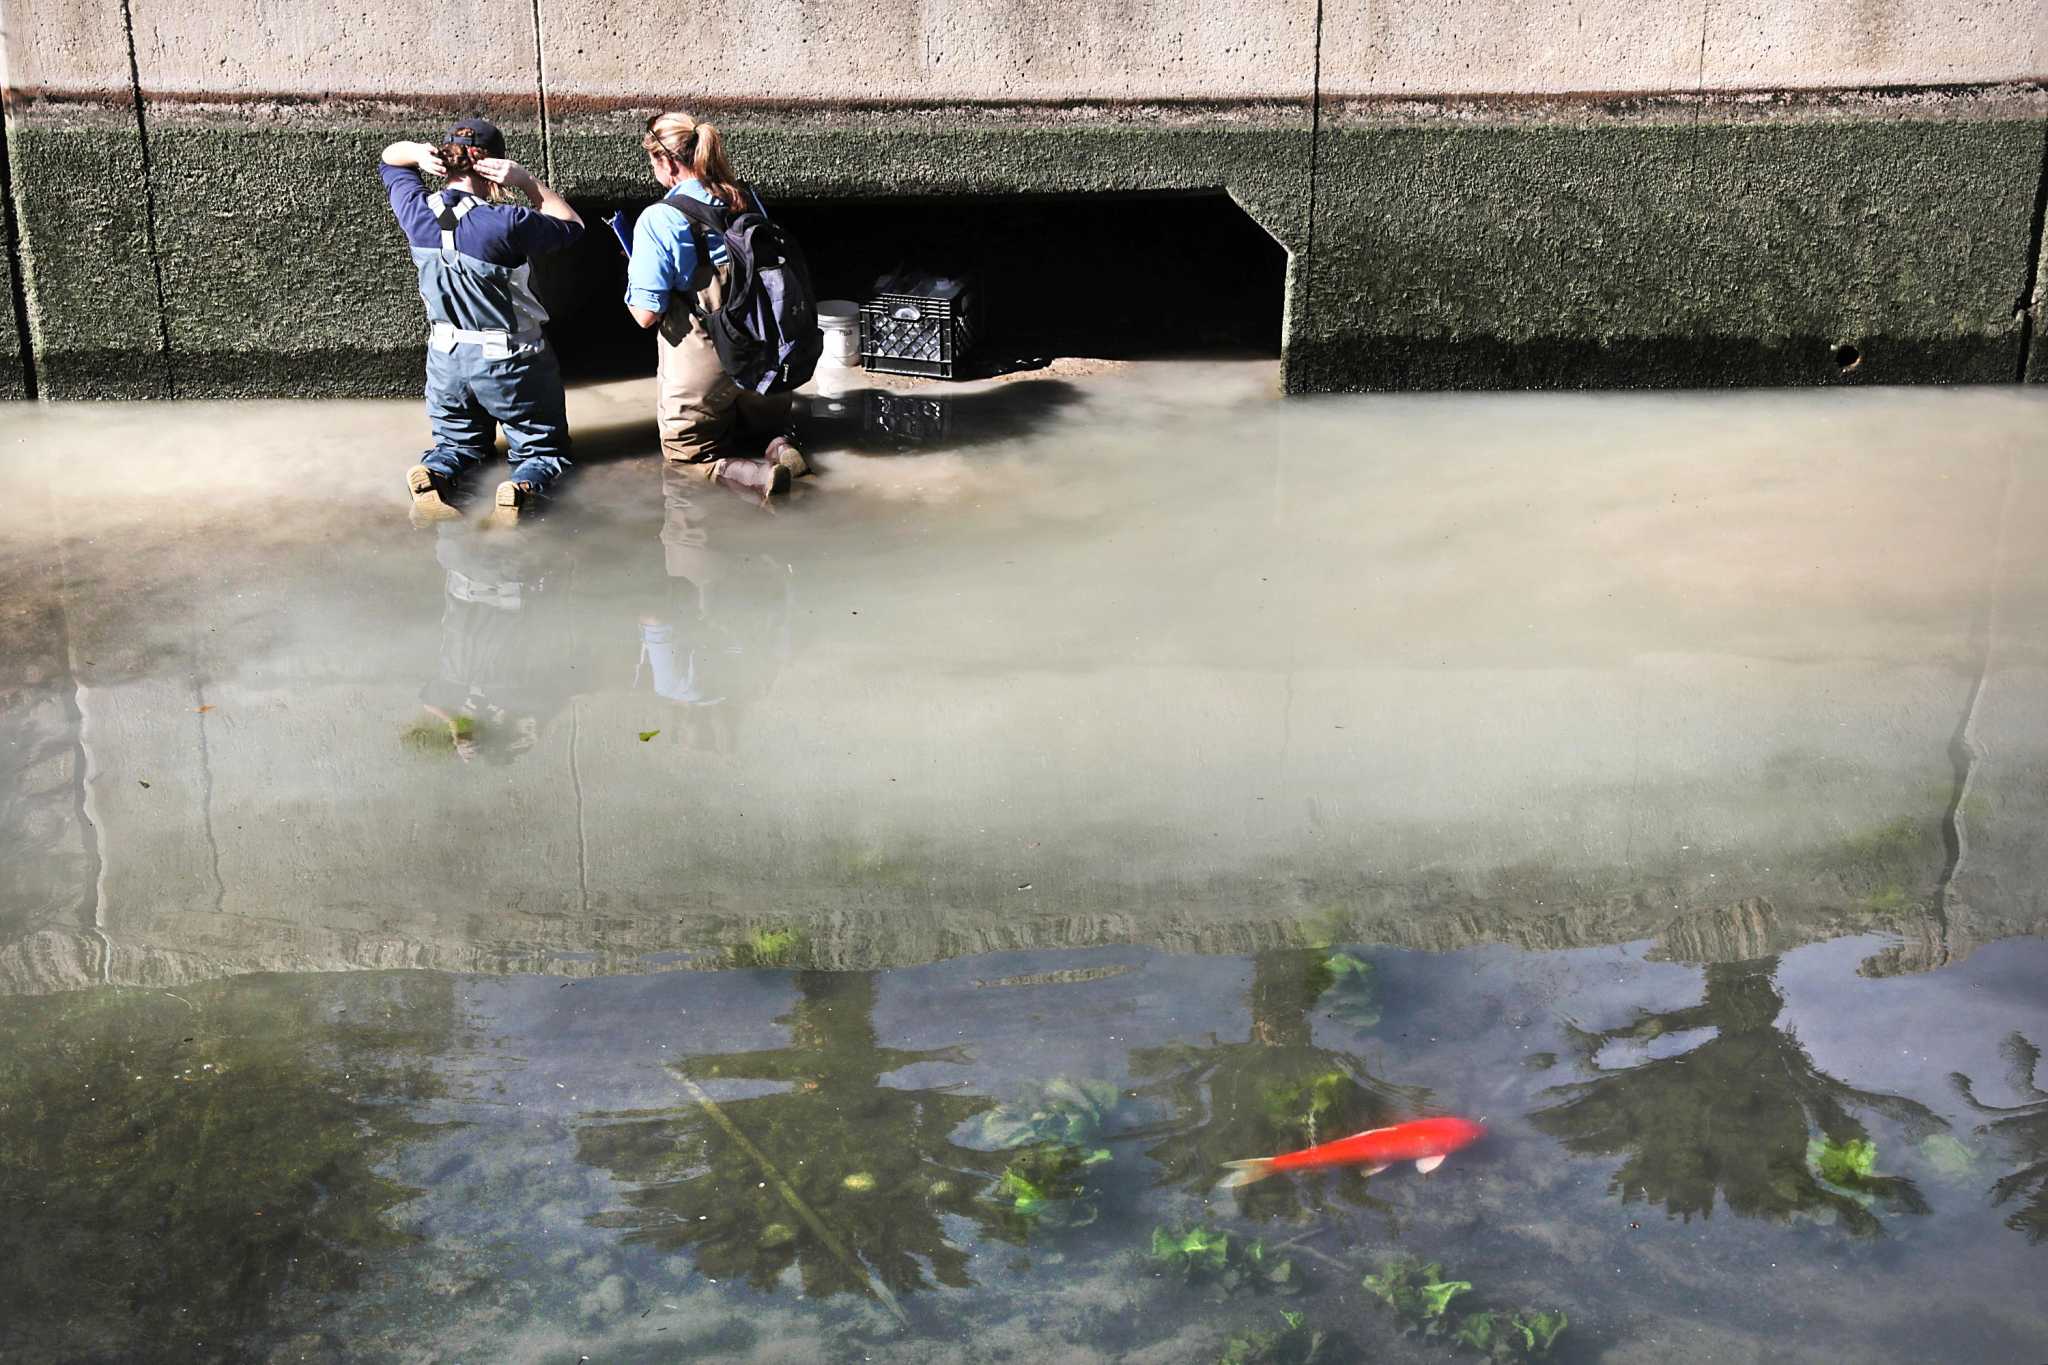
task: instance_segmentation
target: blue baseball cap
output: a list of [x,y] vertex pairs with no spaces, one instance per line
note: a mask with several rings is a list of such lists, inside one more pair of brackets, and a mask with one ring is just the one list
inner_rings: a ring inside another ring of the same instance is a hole
[[472,116],[459,120],[446,135],[442,145],[473,146],[490,158],[504,158],[507,146],[501,132],[491,121]]

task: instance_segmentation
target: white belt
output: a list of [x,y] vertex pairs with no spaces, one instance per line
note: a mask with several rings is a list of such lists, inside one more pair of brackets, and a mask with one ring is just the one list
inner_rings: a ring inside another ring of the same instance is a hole
[[486,354],[507,355],[518,349],[538,349],[543,343],[543,335],[537,331],[529,333],[511,333],[501,329],[470,330],[458,328],[444,322],[433,322],[430,329],[429,344],[445,352],[451,352],[457,344],[475,344],[485,348]]

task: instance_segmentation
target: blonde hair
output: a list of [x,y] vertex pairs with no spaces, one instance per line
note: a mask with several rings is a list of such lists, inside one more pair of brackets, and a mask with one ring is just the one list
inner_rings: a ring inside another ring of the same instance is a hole
[[743,212],[751,207],[749,198],[736,179],[724,151],[722,137],[715,125],[680,111],[668,111],[651,116],[647,121],[641,145],[651,155],[659,155],[681,164],[732,212]]

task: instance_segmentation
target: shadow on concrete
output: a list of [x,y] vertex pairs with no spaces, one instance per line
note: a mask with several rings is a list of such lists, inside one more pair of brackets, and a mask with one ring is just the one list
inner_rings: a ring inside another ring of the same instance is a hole
[[[820,451],[849,450],[864,454],[886,455],[977,446],[1026,436],[1084,398],[1081,388],[1066,379],[1026,379],[962,392],[925,389],[902,391],[863,386],[834,396],[801,393],[796,400],[799,438],[806,447]],[[659,429],[651,411],[654,391],[648,388],[649,414],[645,419],[572,427],[573,459],[577,467],[659,455]]]

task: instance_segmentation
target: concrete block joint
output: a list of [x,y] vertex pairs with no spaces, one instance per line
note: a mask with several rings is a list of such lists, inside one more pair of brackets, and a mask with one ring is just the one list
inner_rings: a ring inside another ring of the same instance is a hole
[[755,0],[686,92],[644,29],[584,0],[536,0],[517,13],[462,0],[472,31],[501,34],[455,72],[437,56],[426,15],[282,14],[253,0],[212,0],[196,13],[147,0],[0,0],[6,250],[0,253],[0,396],[79,397],[410,393],[417,389],[422,323],[371,172],[377,147],[481,105],[564,191],[596,202],[649,195],[634,138],[645,110],[679,104],[717,117],[745,171],[780,199],[1223,190],[1290,252],[1282,359],[1291,390],[2036,381],[2048,114],[2039,18],[2024,0],[1891,0],[1847,18],[1817,4],[1780,7],[1760,29],[1678,0],[1585,7],[1568,32],[1546,13],[1492,0],[1447,21],[1425,0],[1347,12],[1300,0],[1249,17],[1219,0],[1108,0],[1045,15],[941,1],[903,12]]

